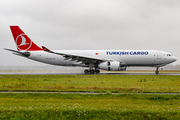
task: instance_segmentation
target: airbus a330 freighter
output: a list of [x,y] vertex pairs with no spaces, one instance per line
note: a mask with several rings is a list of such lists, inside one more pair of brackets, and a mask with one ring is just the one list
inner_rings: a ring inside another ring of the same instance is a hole
[[50,50],[42,45],[42,48],[36,45],[18,26],[10,26],[10,28],[12,32],[13,37],[17,47],[17,50],[8,49],[4,49],[13,52],[13,54],[28,58],[37,61],[53,65],[64,66],[74,66],[87,67],[90,69],[85,69],[84,72],[86,74],[92,74],[96,73],[96,74],[100,73],[100,69],[104,70],[113,71],[125,71],[127,67],[132,66],[145,66],[156,67],[156,69],[155,73],[157,74],[160,72],[158,71],[159,67],[161,67],[173,62],[177,60],[173,55],[167,52],[156,50]]

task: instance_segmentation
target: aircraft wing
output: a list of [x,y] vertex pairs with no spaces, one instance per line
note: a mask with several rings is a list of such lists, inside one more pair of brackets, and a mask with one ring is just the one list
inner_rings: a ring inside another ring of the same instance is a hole
[[43,46],[42,47],[45,52],[48,52],[54,54],[60,55],[64,57],[66,59],[64,60],[69,60],[79,62],[81,62],[85,64],[94,63],[100,63],[106,61],[107,61],[107,60],[96,57],[83,56],[79,55],[68,54],[56,52],[52,51],[47,48]]

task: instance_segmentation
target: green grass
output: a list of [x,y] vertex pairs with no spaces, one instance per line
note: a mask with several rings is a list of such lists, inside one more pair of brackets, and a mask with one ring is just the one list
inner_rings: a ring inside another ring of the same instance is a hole
[[102,94],[96,95],[92,95],[70,94],[56,94],[58,93],[50,94],[27,94],[23,93],[19,94],[8,93],[0,93],[0,119],[14,119],[12,118],[19,119],[180,119],[180,95],[141,95],[129,94],[107,95]]
[[0,75],[0,90],[15,91],[81,91],[100,92],[105,92],[108,94],[90,95],[73,94],[45,93],[30,93],[22,93],[18,94],[12,93],[0,93],[0,119],[22,120],[31,119],[43,120],[50,119],[95,119],[163,119],[180,119],[180,95],[158,95],[136,94],[123,94],[111,95],[112,92],[126,93],[147,92],[160,92],[164,93],[169,92],[180,92],[180,76],[176,76],[148,75]]
[[0,75],[0,90],[17,91],[83,91],[104,92],[108,91],[112,92],[165,92],[175,92],[179,93],[180,91],[180,76],[158,75]]

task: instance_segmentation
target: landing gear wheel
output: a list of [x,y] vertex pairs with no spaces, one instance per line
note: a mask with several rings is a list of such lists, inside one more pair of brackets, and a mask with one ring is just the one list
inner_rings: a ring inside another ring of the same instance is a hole
[[89,70],[85,69],[87,70],[84,70],[85,75],[86,74],[89,74]]
[[99,74],[100,72],[100,70],[95,70],[96,74]]
[[112,68],[108,67],[108,71],[110,71],[110,69]]
[[90,74],[94,74],[95,71],[94,70],[90,70]]
[[159,71],[157,70],[154,72],[157,74],[159,74]]
[[159,68],[160,67],[157,67],[155,73],[158,74],[159,74],[159,70],[158,72]]

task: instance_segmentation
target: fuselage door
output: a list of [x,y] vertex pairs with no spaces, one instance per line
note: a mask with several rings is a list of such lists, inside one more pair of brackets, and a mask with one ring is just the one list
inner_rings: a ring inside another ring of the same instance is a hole
[[161,59],[162,57],[161,52],[157,52],[157,59]]

